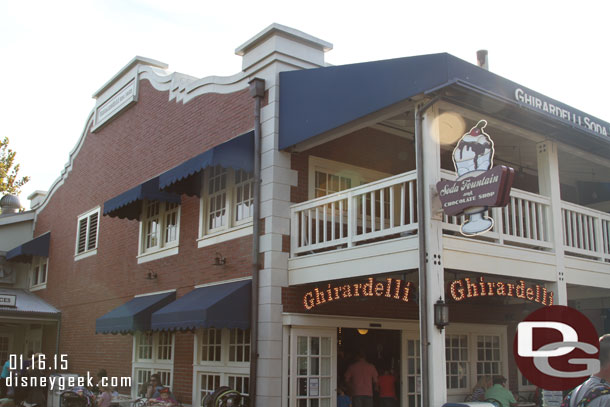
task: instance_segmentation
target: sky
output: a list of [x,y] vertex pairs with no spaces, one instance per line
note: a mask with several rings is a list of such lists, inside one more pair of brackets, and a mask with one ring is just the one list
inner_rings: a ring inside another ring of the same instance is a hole
[[237,47],[274,22],[298,29],[333,44],[334,48],[326,54],[326,62],[336,65],[442,52],[446,52],[476,64],[476,50],[489,50],[489,67],[491,71],[610,123],[610,81],[607,77],[610,65],[609,34],[610,2],[596,0],[566,1],[467,1],[416,1],[317,1],[257,1],[136,0],[22,1],[0,0],[0,78],[4,95],[0,100],[0,138],[7,136],[21,166],[20,174],[32,177],[20,195],[23,206],[30,207],[26,197],[35,190],[47,190],[59,176],[82,132],[87,118],[95,103],[91,95],[136,55],[152,58],[169,64],[168,72],[179,72],[200,78],[212,75],[229,76],[241,71],[241,58],[233,53]]

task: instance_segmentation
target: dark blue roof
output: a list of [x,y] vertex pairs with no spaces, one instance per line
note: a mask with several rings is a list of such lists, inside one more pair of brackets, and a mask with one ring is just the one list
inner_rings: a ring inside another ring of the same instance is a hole
[[181,202],[180,195],[159,190],[159,177],[155,177],[105,202],[104,207],[103,214],[112,217],[126,218],[132,220],[138,219],[141,211],[141,203],[143,199],[177,203]]
[[242,169],[248,172],[253,171],[254,141],[254,131],[250,131],[212,148],[188,160],[174,168],[167,171],[159,176],[159,188],[193,196],[195,195],[199,196],[201,191],[200,178],[196,176],[207,167],[219,165],[226,168]]
[[147,331],[151,330],[151,314],[165,306],[174,300],[176,292],[170,292],[136,297],[124,304],[114,309],[96,320],[96,333],[131,333],[137,331]]
[[[280,73],[279,149],[284,149],[416,96],[447,88],[458,89],[449,100],[458,103],[463,102],[466,106],[487,111],[491,114],[521,124],[524,119],[523,108],[535,113],[524,126],[539,126],[542,121],[562,125],[563,133],[567,127],[587,136],[582,138],[571,136],[580,147],[583,140],[591,142],[590,150],[598,152],[597,145],[610,150],[610,124],[538,93],[486,70],[445,53],[435,54],[347,65],[285,72]],[[528,96],[526,102],[517,97],[518,89]],[[511,105],[514,111],[507,110],[505,105]],[[559,114],[561,108],[567,112]],[[600,126],[594,126],[589,123],[594,122]],[[476,93],[478,100],[472,98]]]
[[51,233],[48,232],[23,244],[7,252],[6,257],[7,260],[22,262],[26,262],[30,261],[32,256],[48,257]]
[[229,328],[235,328],[246,329],[250,327],[251,280],[240,281],[197,288],[152,315],[152,330],[190,330],[202,327]]

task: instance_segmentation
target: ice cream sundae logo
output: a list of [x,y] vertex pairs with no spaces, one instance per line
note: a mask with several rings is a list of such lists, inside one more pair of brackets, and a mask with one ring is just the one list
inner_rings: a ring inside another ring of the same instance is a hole
[[463,235],[472,236],[484,233],[493,228],[494,220],[486,215],[488,207],[499,207],[506,206],[510,198],[510,191],[514,177],[514,169],[503,166],[493,167],[494,145],[492,139],[484,130],[487,125],[487,121],[481,120],[460,139],[452,154],[454,164],[458,177],[455,181],[443,180],[437,183],[437,188],[444,212],[450,216],[464,214],[468,216],[468,220],[461,226],[460,230]]
[[487,124],[486,120],[481,120],[470,131],[461,138],[453,152],[453,162],[459,177],[480,170],[485,171],[491,168],[493,164],[494,146],[493,142],[489,136],[484,130]]

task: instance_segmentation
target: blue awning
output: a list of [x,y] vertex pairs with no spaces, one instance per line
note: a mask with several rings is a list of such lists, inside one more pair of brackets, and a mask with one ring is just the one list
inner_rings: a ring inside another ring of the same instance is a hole
[[212,148],[167,171],[159,176],[159,188],[163,190],[194,196],[199,196],[201,189],[200,177],[198,175],[207,167],[219,165],[226,168],[242,169],[248,172],[253,171],[254,142],[254,131],[250,131]]
[[191,330],[202,327],[229,328],[235,328],[246,329],[250,327],[251,280],[246,280],[198,288],[190,292],[152,315],[152,330]]
[[48,257],[51,233],[48,232],[19,246],[7,252],[6,259],[10,261],[23,262],[30,262],[32,256]]
[[180,195],[170,192],[160,191],[159,186],[159,177],[155,177],[105,202],[103,214],[112,217],[126,218],[132,220],[138,220],[141,212],[141,203],[143,199],[177,203],[181,202]]
[[444,89],[444,96],[448,101],[481,111],[532,130],[603,156],[610,153],[610,124],[576,109],[446,53],[435,54],[312,69],[280,72],[279,123],[279,149],[286,149],[325,133],[332,131],[357,120],[419,95],[431,94]]
[[131,333],[135,331],[151,331],[151,314],[175,300],[176,293],[173,291],[166,293],[138,296],[109,312],[96,320],[96,333],[110,333],[114,334],[119,333]]

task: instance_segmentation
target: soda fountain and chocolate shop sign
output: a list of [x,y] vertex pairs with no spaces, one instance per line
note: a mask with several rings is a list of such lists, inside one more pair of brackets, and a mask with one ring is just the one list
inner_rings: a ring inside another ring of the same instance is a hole
[[463,235],[472,236],[484,233],[490,230],[494,224],[493,219],[484,215],[489,207],[502,207],[508,204],[510,197],[510,192],[514,176],[514,169],[504,166],[493,167],[494,146],[490,136],[483,131],[487,125],[486,120],[480,120],[473,128],[460,139],[452,154],[454,165],[458,177],[455,181],[441,180],[436,184],[444,213],[450,216],[465,214],[470,218],[461,226],[460,230]]

